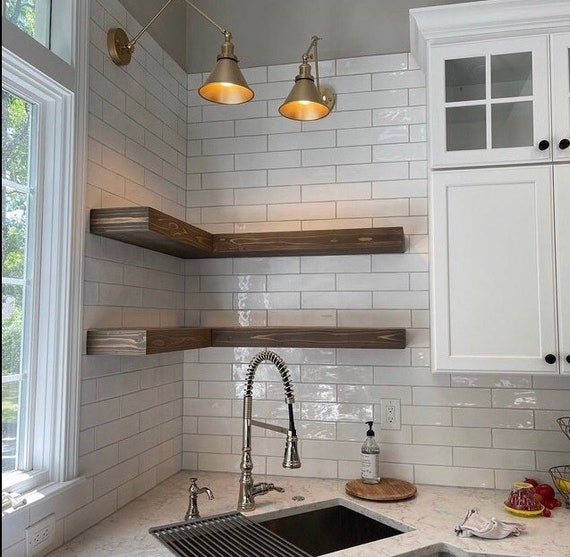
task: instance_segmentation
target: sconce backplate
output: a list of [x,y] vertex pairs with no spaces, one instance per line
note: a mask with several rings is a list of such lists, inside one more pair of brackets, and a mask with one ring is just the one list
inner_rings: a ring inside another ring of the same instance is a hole
[[132,50],[129,46],[129,39],[125,31],[121,28],[113,28],[108,31],[107,38],[107,46],[109,54],[114,63],[120,66],[129,64],[131,59]]

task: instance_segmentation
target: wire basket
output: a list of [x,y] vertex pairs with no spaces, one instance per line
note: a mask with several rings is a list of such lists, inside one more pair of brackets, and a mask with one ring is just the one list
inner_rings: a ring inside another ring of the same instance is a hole
[[556,420],[560,427],[560,428],[565,435],[570,439],[570,416],[565,416],[567,417],[560,417]]
[[561,495],[565,501],[566,507],[570,508],[570,465],[559,466],[551,467],[549,470],[551,476],[554,484]]

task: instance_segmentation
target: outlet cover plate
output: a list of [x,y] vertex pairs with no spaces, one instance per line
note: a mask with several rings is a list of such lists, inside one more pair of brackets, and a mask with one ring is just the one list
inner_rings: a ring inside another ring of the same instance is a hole
[[53,545],[55,538],[55,526],[56,528],[55,514],[51,514],[30,526],[26,530],[26,557],[34,557],[46,554],[48,548]]
[[381,423],[382,429],[401,430],[400,402],[400,399],[381,399]]

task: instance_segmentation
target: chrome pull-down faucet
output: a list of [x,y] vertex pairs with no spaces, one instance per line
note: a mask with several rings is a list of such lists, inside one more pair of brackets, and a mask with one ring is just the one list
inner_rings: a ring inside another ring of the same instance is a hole
[[[247,370],[245,391],[243,403],[243,434],[242,457],[240,465],[241,472],[239,496],[237,510],[242,511],[249,511],[255,509],[255,496],[262,495],[271,491],[283,492],[283,489],[272,484],[265,482],[254,484],[252,474],[253,464],[251,456],[251,426],[253,425],[286,434],[285,452],[282,467],[292,469],[300,468],[301,464],[297,447],[297,438],[293,413],[294,393],[290,373],[284,361],[274,352],[266,350],[257,354],[251,361]],[[288,406],[289,424],[288,430],[278,426],[252,420],[252,395],[254,378],[258,365],[265,361],[273,363],[281,375],[282,382],[285,392],[285,400]]]

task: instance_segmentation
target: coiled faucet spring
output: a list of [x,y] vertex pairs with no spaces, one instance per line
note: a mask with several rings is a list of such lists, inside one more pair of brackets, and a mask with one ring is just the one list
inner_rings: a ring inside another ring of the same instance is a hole
[[[301,464],[297,448],[297,439],[293,413],[294,393],[290,373],[284,361],[274,352],[266,350],[257,354],[251,361],[247,370],[245,390],[243,405],[243,434],[242,457],[240,468],[242,472],[240,480],[240,490],[237,510],[244,511],[254,510],[255,506],[254,496],[262,495],[271,491],[283,491],[283,489],[275,486],[271,483],[262,482],[254,485],[252,475],[253,463],[251,457],[251,426],[253,425],[286,434],[287,438],[283,463],[283,467],[291,469],[299,468]],[[252,396],[255,373],[259,365],[264,361],[268,361],[274,364],[281,376],[283,386],[285,393],[285,401],[288,405],[289,425],[288,429],[278,426],[252,420]]]

